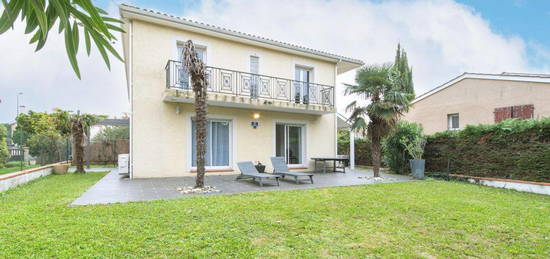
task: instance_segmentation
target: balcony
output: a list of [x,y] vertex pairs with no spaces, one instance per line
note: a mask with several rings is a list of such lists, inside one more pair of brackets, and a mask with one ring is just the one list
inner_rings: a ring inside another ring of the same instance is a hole
[[[276,77],[250,73],[228,69],[207,66],[206,70],[208,101],[209,105],[270,110],[302,113],[321,114],[334,112],[334,87],[330,86]],[[166,89],[164,95],[164,102],[177,102],[190,103],[194,102],[194,94],[190,85],[190,78],[185,68],[180,61],[169,60],[165,68],[166,72]]]

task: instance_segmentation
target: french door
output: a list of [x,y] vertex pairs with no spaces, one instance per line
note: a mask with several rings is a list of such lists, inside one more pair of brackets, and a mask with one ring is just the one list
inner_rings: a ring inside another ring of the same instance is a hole
[[296,103],[300,103],[309,104],[309,90],[312,77],[312,73],[311,69],[306,68],[297,66],[295,69],[295,73],[294,96],[294,100]]
[[303,164],[303,126],[299,125],[281,124],[276,124],[276,157],[285,157],[287,164],[296,165]]
[[251,75],[250,90],[250,94],[251,98],[258,98],[259,94],[259,75],[258,77],[259,71],[259,57],[255,56],[250,56],[250,71]]

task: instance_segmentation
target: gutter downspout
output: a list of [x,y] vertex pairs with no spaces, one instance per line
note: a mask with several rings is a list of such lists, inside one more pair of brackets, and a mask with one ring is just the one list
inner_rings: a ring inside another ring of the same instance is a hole
[[342,62],[342,59],[338,59],[335,66],[334,77],[334,83],[333,96],[334,102],[333,100],[335,112],[334,115],[334,130],[335,128],[334,137],[335,141],[334,150],[334,154],[338,156],[338,126],[337,122],[338,118],[337,113],[338,113],[337,108],[336,94],[337,88],[338,65]]
[[128,43],[129,53],[129,67],[128,71],[129,75],[129,86],[130,108],[130,113],[129,128],[130,132],[129,151],[129,178],[133,180],[133,121],[133,100],[134,102],[133,93],[133,78],[134,80],[133,71],[133,20],[129,20],[129,38]]

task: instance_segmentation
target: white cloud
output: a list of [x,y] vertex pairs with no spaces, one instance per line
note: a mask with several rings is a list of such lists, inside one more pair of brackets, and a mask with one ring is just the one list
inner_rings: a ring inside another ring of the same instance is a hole
[[[521,38],[508,38],[492,32],[487,22],[470,8],[450,0],[416,1],[393,1],[377,3],[355,0],[268,0],[258,1],[236,0],[229,1],[207,0],[195,10],[189,10],[183,15],[194,19],[242,31],[362,59],[368,64],[393,61],[396,46],[399,41],[406,48],[413,70],[417,93],[422,93],[464,72],[486,72],[499,73],[505,71],[530,71],[526,57],[525,44]],[[340,81],[353,82],[354,71],[340,77]],[[339,97],[340,111],[351,99],[344,97]]]
[[[397,42],[401,42],[406,49],[413,69],[417,93],[421,93],[438,85],[463,72],[498,72],[506,71],[529,72],[541,70],[531,68],[527,63],[526,45],[522,39],[515,37],[509,38],[492,32],[487,22],[470,8],[448,0],[370,2],[359,0],[266,0],[258,1],[236,0],[207,0],[199,4],[191,4],[184,15],[197,20],[271,38],[361,59],[368,64],[392,61]],[[17,92],[24,92],[24,104],[34,110],[44,111],[56,107],[74,110],[114,115],[128,110],[123,64],[113,59],[112,72],[108,71],[98,53],[92,53],[92,57],[81,55],[79,59],[83,80],[76,79],[66,58],[63,39],[53,32],[45,48],[34,54],[34,47],[28,44],[29,36],[23,34],[23,29],[19,27],[0,36],[0,101],[0,122],[12,120],[15,114],[15,100]],[[340,82],[353,82],[354,72],[349,72],[339,78]],[[339,96],[340,111],[351,99]],[[111,14],[118,15],[116,6],[111,3],[108,9]],[[538,52],[542,57],[544,49]]]

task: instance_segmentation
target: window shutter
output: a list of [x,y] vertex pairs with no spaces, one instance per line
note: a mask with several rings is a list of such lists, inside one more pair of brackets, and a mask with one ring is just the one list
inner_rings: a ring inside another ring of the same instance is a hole
[[495,123],[497,123],[509,118],[524,119],[530,119],[534,117],[534,105],[530,104],[528,105],[522,105],[505,107],[495,108],[494,115]]

